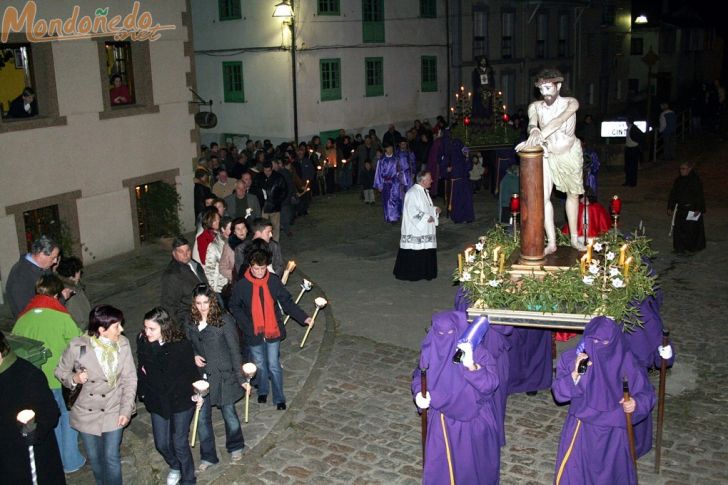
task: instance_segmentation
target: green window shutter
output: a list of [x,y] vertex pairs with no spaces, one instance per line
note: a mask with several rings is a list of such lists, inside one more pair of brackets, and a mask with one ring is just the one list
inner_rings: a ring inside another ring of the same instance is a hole
[[425,18],[436,18],[437,16],[436,0],[420,0],[420,17]]
[[365,76],[366,96],[369,97],[381,96],[384,94],[383,67],[383,57],[367,57],[365,60]]
[[341,82],[340,59],[320,59],[320,66],[321,98],[321,101],[340,100],[341,98]]
[[421,56],[421,92],[435,92],[438,90],[437,83],[437,56]]
[[335,140],[339,135],[339,129],[334,129],[336,130],[321,131],[319,135],[321,139],[321,143],[322,147],[326,145],[328,139],[331,138]]
[[317,0],[318,11],[318,15],[336,16],[340,15],[340,0]]
[[241,103],[245,101],[244,94],[243,71],[242,62],[236,61],[238,62],[223,62],[223,76],[224,98],[224,102],[237,102]]
[[222,21],[225,20],[234,20],[242,18],[241,9],[241,0],[218,0],[219,19]]
[[363,43],[381,43],[385,42],[384,15],[384,5],[383,0],[362,0],[362,17],[363,39]]

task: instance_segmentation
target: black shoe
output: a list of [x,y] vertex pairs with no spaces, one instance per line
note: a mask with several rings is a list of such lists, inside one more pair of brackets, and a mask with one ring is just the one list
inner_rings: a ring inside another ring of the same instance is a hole
[[286,403],[284,402],[277,404],[277,410],[286,410],[287,408]]
[[267,401],[267,395],[259,395],[258,398],[258,403],[266,403]]
[[525,393],[527,394],[525,395],[529,396],[533,396],[537,395],[537,391],[529,391]]

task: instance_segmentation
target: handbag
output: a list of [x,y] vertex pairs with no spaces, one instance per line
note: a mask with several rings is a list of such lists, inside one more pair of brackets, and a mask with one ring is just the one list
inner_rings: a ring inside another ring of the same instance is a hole
[[[78,384],[72,388],[62,387],[62,394],[65,404],[67,410],[70,411],[75,403],[77,399],[80,394],[83,384]],[[86,350],[86,346],[83,344],[80,348],[79,358],[85,354]],[[74,366],[74,373],[76,372],[76,368]]]

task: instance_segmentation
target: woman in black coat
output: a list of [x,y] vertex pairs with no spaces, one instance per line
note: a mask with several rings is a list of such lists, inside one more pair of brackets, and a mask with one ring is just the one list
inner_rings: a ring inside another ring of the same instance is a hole
[[[0,332],[0,388],[4,396],[0,400],[0,482],[17,485],[32,485],[28,445],[33,445],[38,484],[66,484],[60,455],[54,431],[60,416],[58,407],[43,372],[24,359],[18,358],[11,349],[2,332]],[[24,437],[17,421],[17,414],[24,409],[34,410],[36,427],[34,432]]]
[[194,354],[191,344],[166,310],[161,307],[156,307],[144,315],[144,331],[137,338],[138,384],[137,391],[140,399],[145,405],[151,416],[153,435],[156,448],[170,467],[166,483],[180,483],[184,485],[196,483],[194,464],[188,440],[189,429],[195,406],[196,396],[191,385],[200,378],[194,362]]
[[245,444],[240,422],[234,406],[250,386],[242,372],[242,362],[238,332],[234,319],[220,308],[217,297],[211,287],[205,284],[200,284],[193,290],[192,324],[188,326],[187,333],[194,350],[194,360],[203,378],[208,381],[210,387],[201,409],[199,427],[201,458],[201,463],[198,470],[203,471],[218,462],[211,416],[211,406],[218,406],[223,414],[226,436],[226,448],[233,462],[240,461]]

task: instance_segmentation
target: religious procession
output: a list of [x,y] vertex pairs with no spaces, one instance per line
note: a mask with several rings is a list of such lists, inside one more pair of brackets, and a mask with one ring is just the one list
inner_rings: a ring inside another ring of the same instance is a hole
[[[77,58],[58,43],[24,39],[17,27],[0,46],[0,138],[10,151],[35,150],[19,133],[63,131],[60,159],[85,139],[103,140],[112,168],[101,178],[75,164],[68,190],[44,185],[48,172],[38,179],[38,189],[7,187],[5,256],[0,256],[0,391],[0,483],[34,485],[383,483],[441,485],[519,483],[590,484],[726,483],[725,425],[718,421],[725,398],[722,328],[714,323],[723,312],[724,259],[717,249],[725,211],[719,188],[728,175],[700,145],[721,146],[726,111],[719,81],[694,95],[697,109],[672,111],[666,99],[652,106],[652,90],[664,95],[667,75],[652,74],[656,54],[642,58],[649,68],[645,100],[597,126],[595,87],[570,91],[574,73],[546,55],[546,43],[538,33],[538,61],[515,73],[509,11],[504,9],[501,59],[487,58],[487,9],[473,5],[472,60],[450,59],[433,39],[436,56],[400,45],[418,63],[400,68],[421,75],[418,88],[390,88],[389,57],[365,57],[363,95],[351,95],[349,58],[306,58],[329,48],[302,34],[305,23],[352,22],[347,2],[284,2],[275,4],[275,29],[280,28],[281,46],[229,49],[209,40],[205,24],[228,25],[270,21],[234,2],[219,1],[211,18],[197,1],[183,10],[135,2],[130,17],[182,20],[156,26],[167,44],[95,36],[92,67],[102,74],[86,91],[101,89],[89,123],[83,95],[69,111],[69,74],[52,60]],[[363,45],[384,43],[384,1],[361,4]],[[250,82],[256,63],[238,56],[280,55],[263,78]],[[365,104],[381,96],[384,105],[417,104],[406,116]],[[418,23],[438,20],[438,2],[420,2]],[[281,104],[293,111],[291,121],[265,111]],[[36,5],[30,1],[16,23],[29,22]],[[539,32],[548,30],[548,19],[535,9]],[[192,46],[191,9],[201,41]],[[126,34],[150,33],[130,21]],[[461,63],[458,80],[450,80],[452,62]],[[334,115],[333,103],[358,107]],[[559,15],[560,33],[574,19]],[[68,173],[57,174],[58,187],[66,187]],[[559,33],[559,50],[566,54],[567,38]],[[149,61],[170,56],[163,69]],[[109,7],[97,9],[96,18],[105,20]],[[629,83],[630,99],[643,92]],[[446,103],[431,101],[441,91]]]

